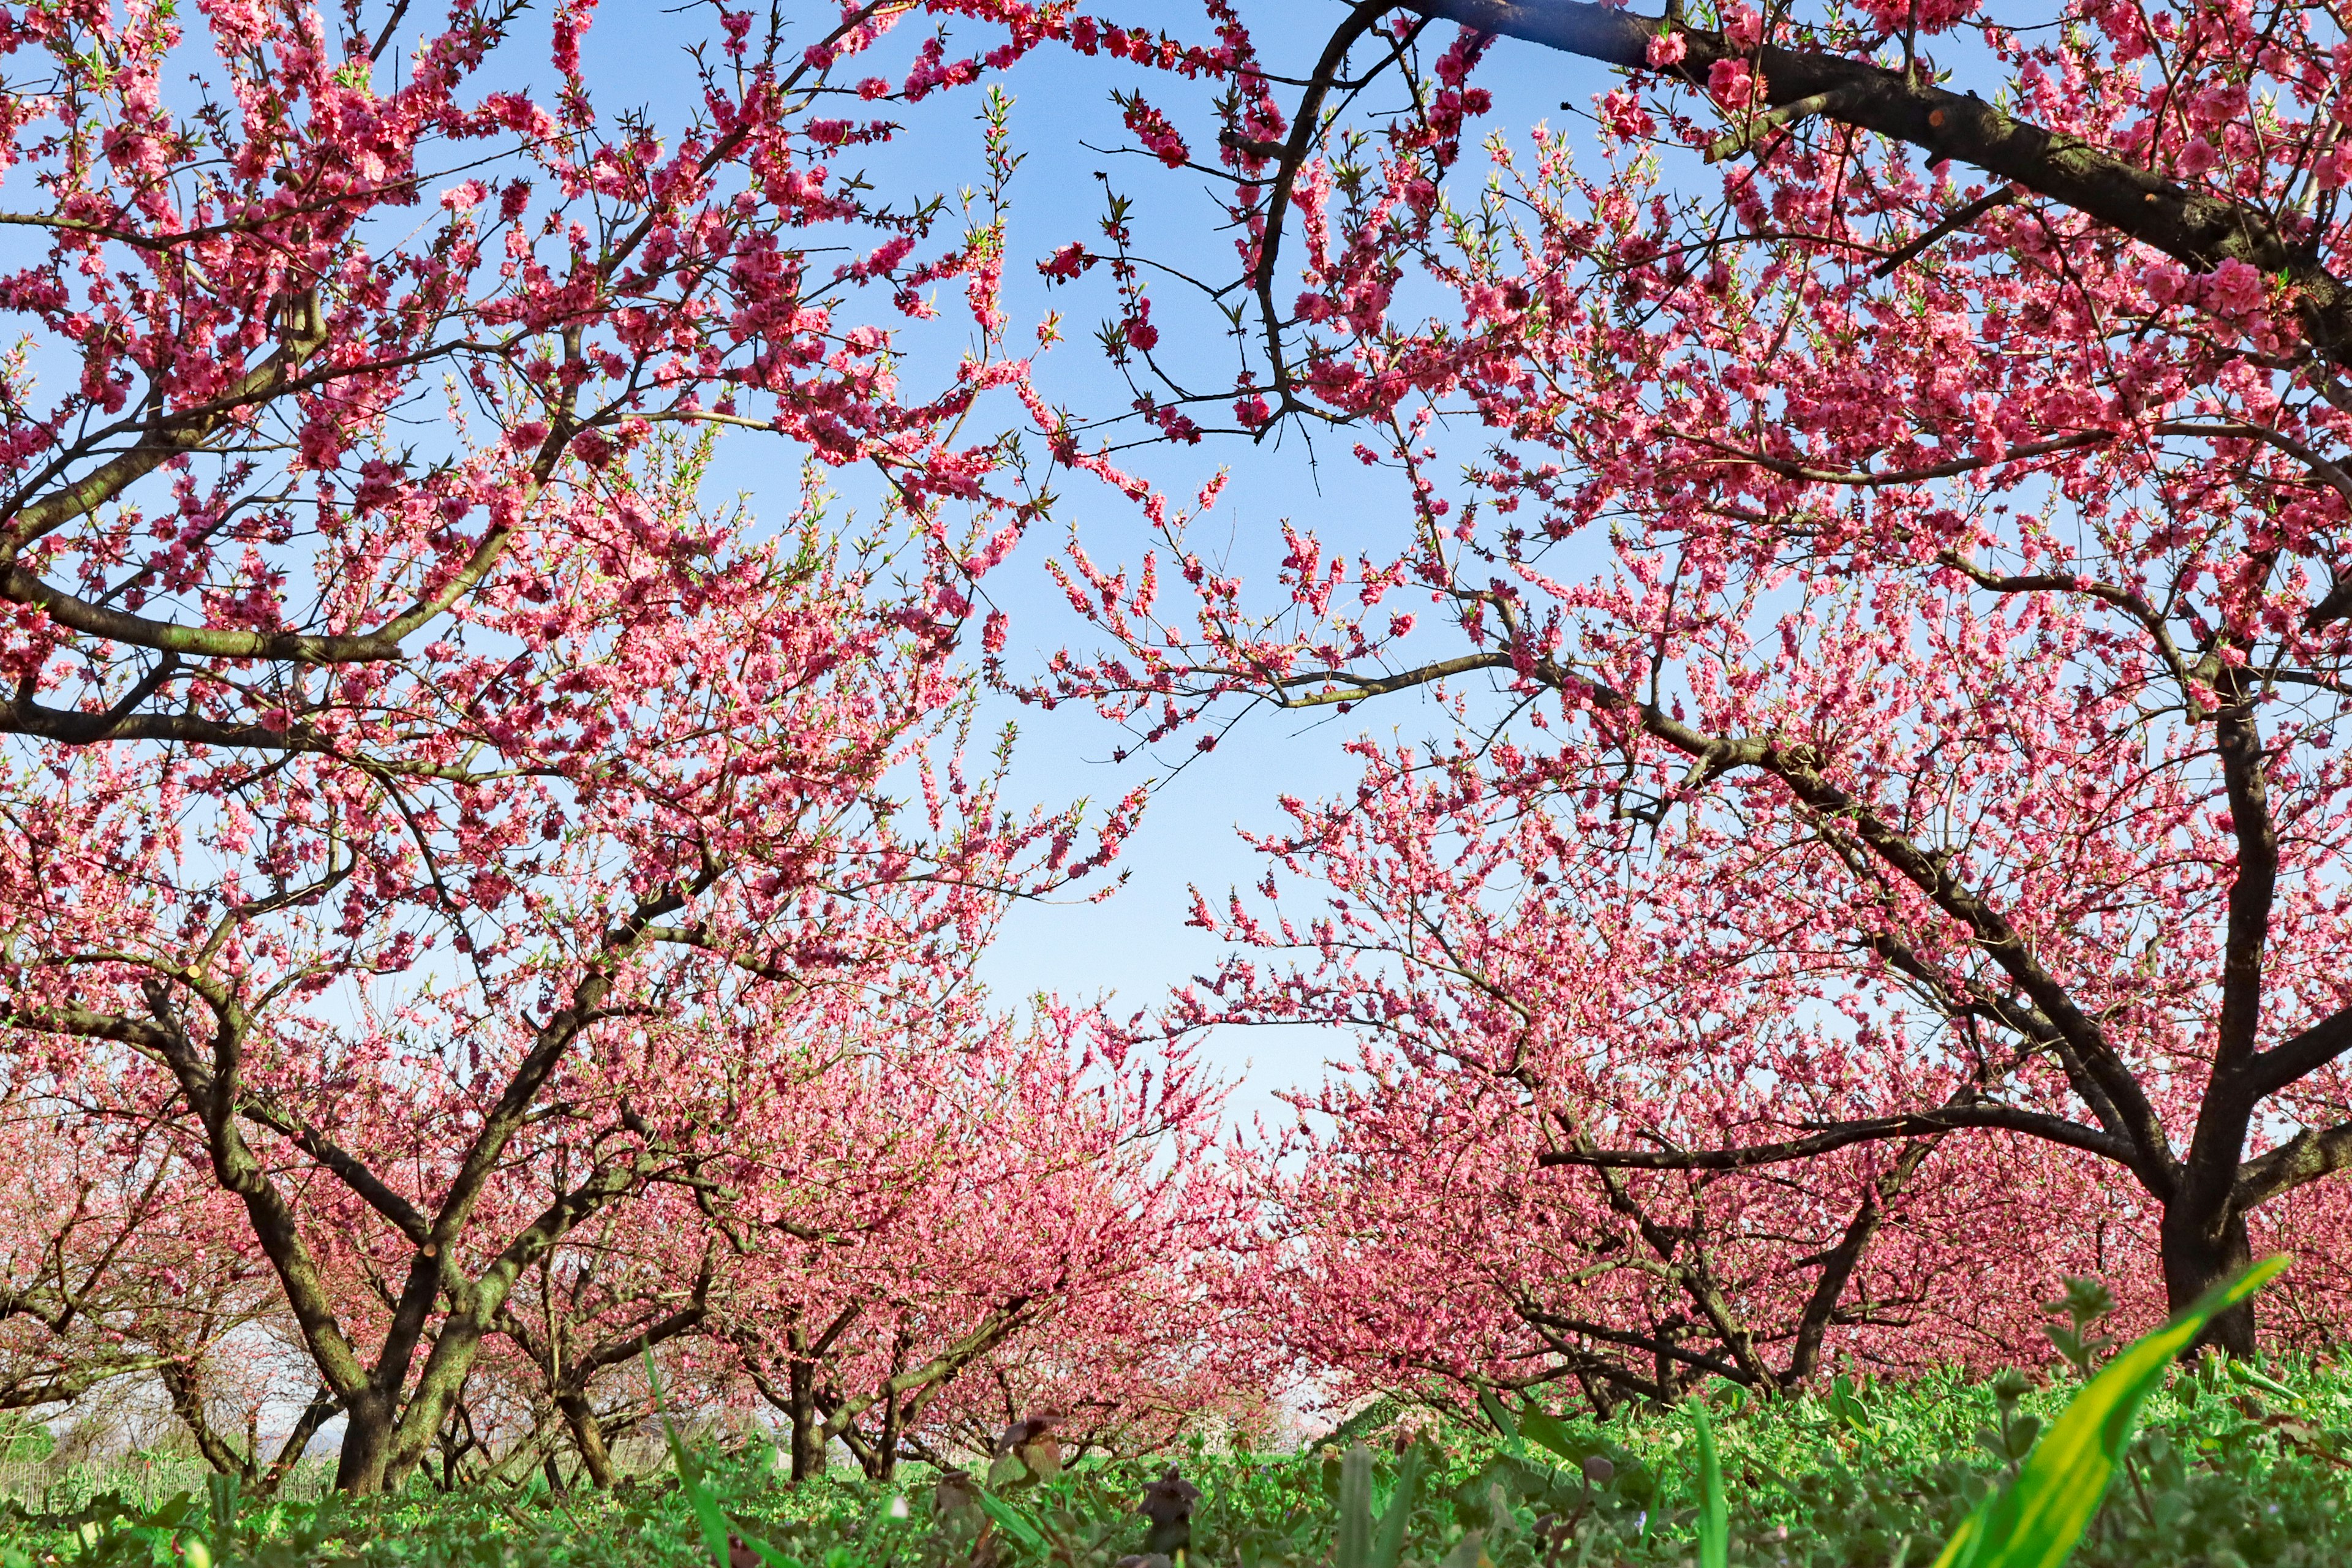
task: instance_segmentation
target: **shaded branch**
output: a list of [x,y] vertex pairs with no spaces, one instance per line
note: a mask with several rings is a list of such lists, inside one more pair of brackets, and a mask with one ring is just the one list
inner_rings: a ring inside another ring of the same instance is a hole
[[1547,1150],[1538,1156],[1540,1165],[1602,1169],[1642,1169],[1682,1172],[1745,1170],[1802,1160],[1852,1145],[1902,1138],[1931,1138],[1962,1129],[1987,1129],[2014,1131],[2087,1152],[2129,1167],[2135,1163],[2134,1152],[2123,1140],[2057,1116],[2009,1106],[1975,1104],[1837,1124],[1796,1139],[1727,1149],[1704,1150]]
[[2286,1192],[2352,1166],[2352,1123],[2344,1123],[2322,1130],[2307,1129],[2279,1147],[2240,1166],[2231,1194],[2231,1209],[2242,1215]]
[[[1766,102],[1777,108],[1821,99],[1820,116],[1919,148],[1933,161],[1950,160],[1972,166],[2058,203],[2202,273],[2230,260],[2242,261],[2288,285],[2307,342],[2321,359],[2352,367],[2352,286],[2332,274],[2262,205],[2178,182],[2080,140],[2013,117],[1985,97],[1949,90],[1907,73],[1835,54],[1769,46],[1750,51],[1732,48],[1719,33],[1574,0],[1404,0],[1407,9],[1706,89],[1711,68],[1720,60],[1748,60],[1759,76]],[[1648,65],[1649,42],[1670,32],[1684,38],[1685,56],[1668,68]]]

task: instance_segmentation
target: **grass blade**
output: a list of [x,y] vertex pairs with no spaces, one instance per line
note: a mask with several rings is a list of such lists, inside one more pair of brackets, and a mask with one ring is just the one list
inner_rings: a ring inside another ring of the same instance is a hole
[[685,1494],[716,1568],[732,1568],[731,1541],[739,1540],[769,1568],[799,1568],[797,1562],[764,1542],[734,1530],[712,1491],[704,1484],[667,1411],[656,1369],[648,1350],[644,1358],[656,1408]]
[[1402,1556],[1405,1530],[1416,1500],[1424,1461],[1421,1448],[1417,1445],[1407,1451],[1400,1464],[1398,1479],[1388,1507],[1382,1516],[1370,1551],[1369,1568],[1396,1568]]
[[1515,1450],[1521,1448],[1523,1445],[1519,1427],[1507,1408],[1492,1389],[1482,1387],[1478,1393],[1478,1402],[1482,1411],[1503,1436],[1509,1447]]
[[983,1491],[977,1494],[980,1506],[1000,1528],[1025,1547],[1042,1557],[1049,1554],[1049,1544],[1042,1530],[1020,1509]]
[[1720,1463],[1705,1405],[1694,1402],[1692,1406],[1696,1436],[1700,1492],[1697,1562],[1699,1568],[1728,1568],[1728,1530],[1727,1507]]
[[1334,1568],[1370,1568],[1371,1521],[1371,1455],[1361,1444],[1353,1444],[1343,1456],[1338,1505],[1339,1515]]
[[2015,1480],[1994,1496],[1948,1542],[1932,1568],[2060,1568],[2078,1544],[2126,1452],[2139,1408],[2172,1363],[2214,1317],[2248,1298],[2287,1266],[2287,1258],[2276,1256],[2256,1263],[2235,1279],[2216,1288],[2159,1329],[2123,1350],[2076,1395],[2028,1455]]

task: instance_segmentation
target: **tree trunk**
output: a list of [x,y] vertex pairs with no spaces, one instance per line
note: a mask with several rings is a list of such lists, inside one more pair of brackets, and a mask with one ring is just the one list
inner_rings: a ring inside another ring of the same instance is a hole
[[788,1368],[792,1439],[791,1477],[795,1483],[823,1474],[826,1467],[826,1447],[823,1419],[817,1408],[814,1394],[816,1367],[809,1362],[796,1359]]
[[247,1483],[254,1479],[257,1446],[241,1454],[212,1426],[205,1410],[199,1377],[192,1364],[184,1359],[165,1362],[157,1369],[173,1410],[191,1435],[206,1464],[215,1472],[236,1476]]
[[903,1408],[901,1399],[895,1394],[886,1395],[883,1423],[872,1477],[877,1482],[887,1483],[894,1478],[901,1436]]
[[599,1489],[609,1489],[616,1481],[607,1445],[593,1407],[584,1393],[569,1392],[558,1394],[556,1402],[591,1483]]
[[346,1402],[346,1428],[339,1454],[335,1490],[353,1496],[375,1495],[384,1489],[385,1473],[391,1456],[394,1425],[393,1402],[373,1388]]
[[[2177,1312],[2251,1264],[2251,1245],[2244,1215],[2228,1208],[2217,1220],[2210,1220],[2185,1204],[2168,1205],[2160,1226],[2160,1248],[2169,1310]],[[2193,1355],[2210,1348],[2234,1357],[2252,1356],[2256,1346],[2256,1318],[2251,1300],[2216,1317],[2186,1354]]]

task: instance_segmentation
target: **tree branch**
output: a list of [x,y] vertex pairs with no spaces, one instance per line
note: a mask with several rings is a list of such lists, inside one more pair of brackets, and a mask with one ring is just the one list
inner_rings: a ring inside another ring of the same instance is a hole
[[[1732,48],[1720,34],[1575,0],[1403,0],[1412,11],[1624,68],[1675,79],[1706,90],[1711,68],[1720,59],[1751,60],[1769,104],[1778,107],[1822,98],[1821,116],[1917,147],[1935,159],[1964,163],[2064,205],[2200,273],[2234,258],[2286,281],[2309,346],[2321,357],[2337,366],[2352,366],[2352,287],[2330,273],[2262,206],[2176,182],[2079,140],[2015,118],[1977,94],[1953,92],[1907,74],[1843,56],[1769,46],[1749,52]],[[1671,32],[1685,40],[1684,58],[1665,68],[1648,65],[1650,39]]]
[[2274,1093],[2352,1050],[2352,1006],[2347,1006],[2316,1022],[2272,1049],[2263,1052],[2247,1064],[2246,1076],[2259,1096]]
[[1717,1150],[1547,1150],[1538,1156],[1539,1164],[1614,1170],[1736,1171],[1798,1161],[1855,1144],[1901,1138],[1931,1138],[1964,1128],[2011,1131],[2087,1152],[2128,1167],[2135,1165],[2134,1152],[2123,1140],[2057,1116],[2013,1107],[1980,1103],[1837,1124],[1798,1139]]
[[2274,1196],[2352,1166],[2352,1123],[2344,1123],[2322,1130],[2306,1129],[2281,1146],[2241,1165],[2230,1196],[2232,1211],[2242,1215]]

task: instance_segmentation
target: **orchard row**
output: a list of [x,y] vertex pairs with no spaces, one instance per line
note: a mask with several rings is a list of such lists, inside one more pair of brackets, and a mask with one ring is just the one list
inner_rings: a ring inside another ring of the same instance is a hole
[[[0,520],[0,1406],[54,1413],[133,1390],[220,1468],[265,1482],[334,1421],[346,1490],[571,1459],[597,1479],[647,1414],[650,1363],[696,1408],[767,1411],[803,1475],[838,1441],[877,1477],[1039,1417],[1076,1441],[1132,1451],[1204,1420],[1255,1432],[1299,1393],[1567,1391],[1601,1415],[1719,1379],[1768,1394],[1826,1377],[2030,1358],[2066,1277],[2105,1280],[2135,1331],[2276,1249],[2288,1280],[2212,1325],[2216,1349],[2335,1343],[2350,1307],[2352,763],[2337,742],[2352,649],[2352,280],[2344,272],[2352,40],[2315,0],[2071,6],[2053,28],[2014,30],[1962,1],[1810,8],[1364,0],[1303,47],[1255,0],[1101,16],[1065,0],[888,0],[670,16],[690,87],[647,110],[591,6],[49,3],[0,14],[7,243]],[[1194,898],[1230,958],[1170,997],[1004,1005],[973,973],[1014,901],[1108,892],[1150,790],[1099,809],[1019,799],[978,715],[1008,698],[1097,715],[1110,750],[1204,768],[1233,725],[1362,711],[1352,790],[1280,801],[1259,888]],[[1097,230],[1019,242],[1024,72],[1107,71],[1129,150]],[[1388,508],[1282,528],[1263,572],[1227,552],[1226,487],[1175,482],[1198,448],[1282,452],[1369,466]],[[1209,1030],[1316,1028],[1349,1061],[1274,1131],[1228,1129],[1195,1053]],[[1578,58],[1618,70],[1561,128],[1510,117],[1489,83]],[[711,465],[746,445],[803,482],[725,503]],[[1070,619],[1015,634],[1000,585],[1050,571]],[[1107,311],[1095,350],[1066,344],[1053,299]]]

